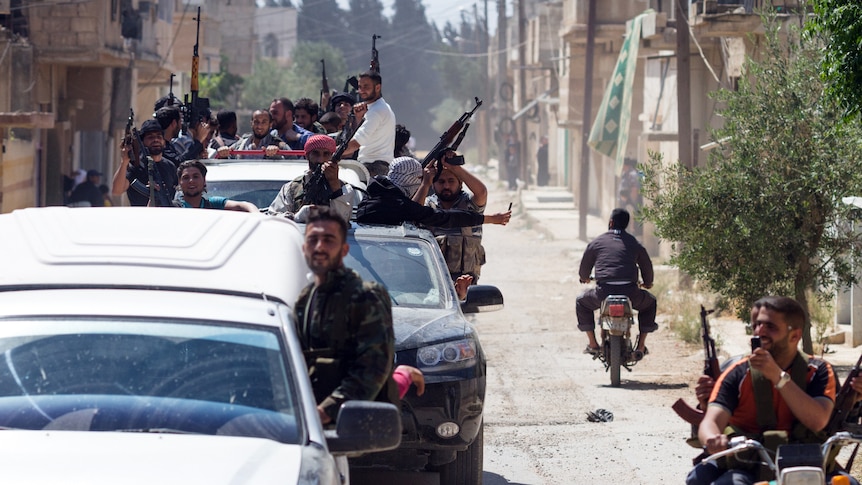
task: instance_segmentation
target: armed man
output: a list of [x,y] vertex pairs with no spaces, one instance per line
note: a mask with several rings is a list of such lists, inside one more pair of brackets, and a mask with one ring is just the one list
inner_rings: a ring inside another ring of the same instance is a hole
[[343,259],[350,251],[346,241],[348,223],[328,207],[316,207],[310,209],[305,232],[303,251],[315,281],[302,291],[295,306],[297,331],[306,359],[320,419],[324,425],[335,422],[341,404],[349,400],[375,400],[399,404],[398,386],[392,378],[394,355],[394,336],[390,296],[384,287],[375,282],[363,281],[356,272],[344,266]]
[[[715,384],[703,419],[698,430],[698,436],[708,455],[728,448],[729,434],[753,437],[774,451],[778,445],[786,443],[821,443],[826,438],[821,432],[829,422],[836,394],[836,379],[831,365],[824,361],[804,354],[798,350],[805,319],[804,309],[795,300],[785,297],[767,296],[754,303],[751,311],[753,334],[760,339],[760,346],[753,349],[751,355],[736,362],[723,372]],[[687,485],[713,484],[743,485],[755,483],[759,479],[774,479],[774,475],[760,476],[761,470],[747,463],[739,461],[732,463],[701,462],[689,474],[686,480]],[[827,470],[828,476],[847,475],[836,469]],[[850,483],[859,484],[851,478]]]
[[378,72],[366,71],[359,76],[359,94],[362,102],[353,106],[353,111],[358,122],[365,121],[359,126],[344,153],[349,154],[358,150],[357,159],[366,166],[372,176],[385,175],[388,171],[389,165],[394,159],[396,118],[393,111],[382,96],[382,78]]
[[[331,137],[324,135],[314,135],[305,143],[305,155],[308,161],[308,170],[301,176],[283,185],[278,194],[266,211],[271,215],[283,215],[299,221],[304,220],[304,214],[298,214],[303,207],[307,207],[311,204],[330,206],[335,212],[345,220],[349,220],[352,212],[354,193],[353,187],[338,179],[338,163],[331,159],[337,148],[335,142]],[[322,171],[323,177],[315,176],[318,171]],[[314,196],[315,192],[322,193],[323,197]],[[317,183],[321,186],[312,186]]]
[[152,186],[153,192],[157,197],[156,201],[150,201],[150,185],[147,165],[136,156],[136,164],[129,163],[133,152],[132,143],[123,143],[121,147],[121,162],[113,176],[112,187],[112,194],[116,196],[126,193],[132,206],[158,205],[163,206],[170,206],[175,195],[177,182],[176,165],[162,156],[165,143],[162,127],[156,119],[149,119],[142,124],[140,131],[142,145],[152,161],[154,170],[154,182]]
[[[457,209],[483,214],[486,206],[488,191],[484,183],[464,168],[463,159],[451,151],[443,155],[443,171],[435,182],[432,170],[427,170],[422,184],[413,199],[430,207],[448,210]],[[457,281],[459,277],[468,276],[470,284],[477,284],[482,267],[485,262],[485,253],[482,243],[482,224],[457,228],[429,226],[441,248],[452,280]],[[434,194],[426,197],[428,190],[432,185]],[[450,163],[459,161],[460,165]],[[470,191],[464,190],[464,184]]]

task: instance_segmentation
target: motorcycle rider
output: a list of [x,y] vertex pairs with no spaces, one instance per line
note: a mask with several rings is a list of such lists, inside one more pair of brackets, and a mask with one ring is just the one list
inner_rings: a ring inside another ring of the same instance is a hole
[[[760,337],[762,345],[752,351],[751,355],[736,362],[723,372],[715,384],[703,419],[699,427],[698,436],[708,455],[727,449],[729,441],[728,431],[751,436],[769,446],[760,435],[765,432],[784,431],[788,442],[815,442],[823,440],[816,434],[828,424],[833,409],[837,386],[834,372],[829,362],[800,353],[797,348],[802,336],[805,314],[800,304],[791,298],[767,296],[754,303],[751,314],[754,335]],[[703,461],[688,474],[686,485],[717,484],[745,485],[754,483],[759,478],[757,468],[746,467],[740,460],[731,466],[722,466],[712,461]],[[839,474],[850,477],[839,470],[832,470],[828,476]],[[851,478],[850,483],[859,484]]]
[[[600,308],[603,300],[609,295],[628,295],[634,309],[639,311],[638,317],[639,331],[637,345],[633,356],[634,360],[641,360],[648,352],[645,344],[646,334],[658,329],[655,319],[657,309],[655,297],[645,289],[652,288],[654,277],[652,263],[645,249],[635,237],[626,232],[631,216],[625,209],[617,208],[612,211],[607,232],[601,235],[588,244],[579,267],[580,283],[589,283],[591,271],[595,265],[596,287],[585,290],[576,300],[576,312],[578,323],[578,329],[586,333],[589,341],[584,353],[595,354],[601,351],[595,335],[594,311]],[[642,289],[638,285],[638,269],[643,280]]]

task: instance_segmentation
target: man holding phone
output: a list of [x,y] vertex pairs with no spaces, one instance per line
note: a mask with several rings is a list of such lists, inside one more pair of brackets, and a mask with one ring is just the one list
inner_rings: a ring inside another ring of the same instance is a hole
[[[826,361],[803,354],[797,347],[802,335],[805,313],[800,304],[791,298],[767,296],[754,303],[751,313],[751,319],[754,335],[751,355],[738,361],[725,370],[714,384],[704,418],[699,427],[698,436],[708,455],[728,448],[729,439],[727,429],[732,429],[734,435],[742,434],[764,442],[763,433],[769,431],[784,431],[787,442],[822,442],[824,437],[817,435],[828,423],[833,408],[837,385],[832,367]],[[752,484],[759,479],[757,468],[746,468],[738,464],[731,468],[704,462],[699,464],[691,471],[686,480],[687,485],[702,484]],[[709,380],[702,376],[698,383],[698,393],[707,386]]]

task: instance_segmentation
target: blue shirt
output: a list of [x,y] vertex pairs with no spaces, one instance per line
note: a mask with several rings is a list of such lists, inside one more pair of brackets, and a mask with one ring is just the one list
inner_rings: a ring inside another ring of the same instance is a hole
[[[201,198],[200,204],[197,208],[207,208],[204,201],[209,201],[211,209],[225,209],[226,202],[230,199],[224,197],[215,196],[207,198]],[[193,208],[189,203],[182,199],[181,198],[180,202],[183,208]]]

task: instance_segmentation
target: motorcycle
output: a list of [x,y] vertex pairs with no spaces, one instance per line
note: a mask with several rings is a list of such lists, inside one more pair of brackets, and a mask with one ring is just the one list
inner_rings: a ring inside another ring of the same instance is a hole
[[630,372],[639,359],[635,358],[635,350],[631,336],[631,329],[634,323],[634,316],[630,299],[624,295],[609,295],[602,301],[599,323],[601,330],[600,352],[593,354],[593,359],[599,359],[604,365],[606,371],[610,371],[611,383],[612,387],[620,387],[621,369],[624,368]]
[[[862,443],[862,434],[854,434],[843,430],[832,436],[822,445],[812,444],[787,444],[779,446],[773,460],[771,451],[756,440],[742,436],[731,438],[728,448],[706,457],[704,461],[714,461],[723,457],[734,456],[737,460],[750,462],[767,468],[775,478],[769,484],[784,485],[846,485],[850,483],[849,478],[842,476],[835,476],[827,482],[826,471],[830,461],[834,459],[833,449],[849,445]],[[740,457],[746,456],[745,461]],[[747,456],[753,453],[754,457]]]

